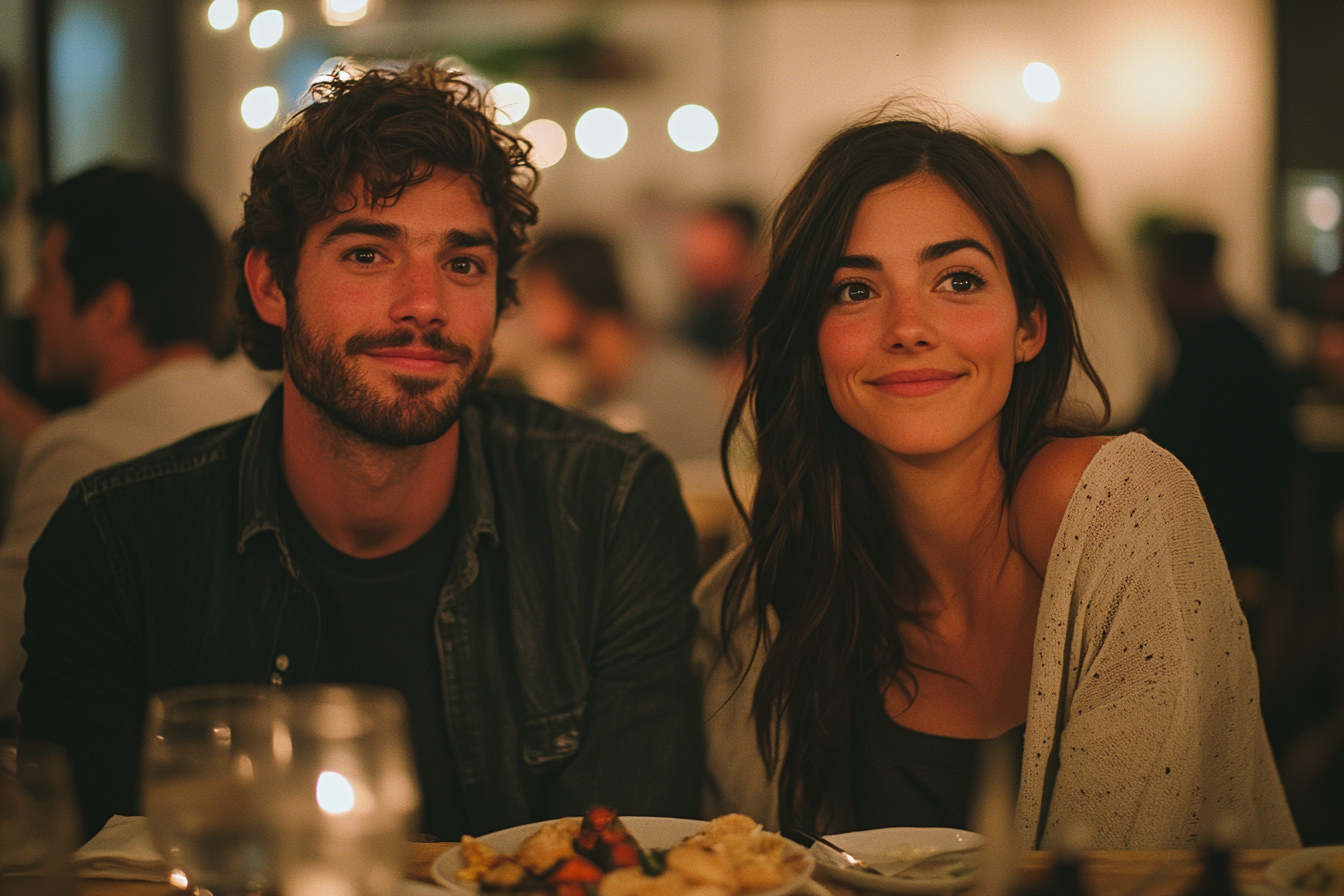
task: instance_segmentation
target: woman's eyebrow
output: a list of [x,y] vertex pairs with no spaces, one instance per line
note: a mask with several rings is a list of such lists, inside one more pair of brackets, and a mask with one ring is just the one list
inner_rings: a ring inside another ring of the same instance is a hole
[[984,254],[997,268],[997,261],[992,253],[984,244],[972,238],[961,238],[933,244],[924,248],[919,254],[919,263],[924,264],[941,258],[963,249],[974,249]]
[[873,256],[865,255],[847,255],[838,259],[836,266],[837,269],[850,268],[866,270],[881,270],[882,266],[879,260]]

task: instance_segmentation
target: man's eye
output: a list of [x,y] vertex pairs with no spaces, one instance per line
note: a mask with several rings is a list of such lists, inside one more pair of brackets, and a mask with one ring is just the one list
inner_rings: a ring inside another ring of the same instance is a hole
[[474,260],[467,258],[459,258],[450,260],[449,267],[452,272],[462,274],[468,274],[475,273],[477,269],[477,264]]
[[370,248],[360,248],[353,250],[350,254],[350,258],[358,263],[367,265],[376,262],[378,256],[376,251]]

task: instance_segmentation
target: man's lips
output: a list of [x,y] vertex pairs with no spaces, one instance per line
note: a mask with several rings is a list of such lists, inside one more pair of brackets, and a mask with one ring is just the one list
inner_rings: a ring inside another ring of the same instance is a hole
[[410,370],[421,371],[429,371],[438,370],[459,360],[455,354],[421,346],[406,346],[402,347],[376,349],[365,352],[370,356],[390,364]]
[[933,394],[951,385],[962,376],[958,372],[931,368],[897,371],[865,381],[869,384],[888,394],[905,397],[917,397]]

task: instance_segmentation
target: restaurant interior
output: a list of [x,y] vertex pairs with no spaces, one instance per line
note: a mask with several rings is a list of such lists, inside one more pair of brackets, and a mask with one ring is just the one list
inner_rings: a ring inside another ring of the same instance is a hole
[[[342,69],[453,59],[495,97],[497,121],[530,139],[539,173],[540,236],[590,233],[613,247],[637,326],[673,338],[689,316],[686,229],[698,211],[727,204],[753,211],[759,230],[745,281],[761,270],[773,207],[828,134],[882,108],[911,108],[974,131],[1010,154],[1048,149],[1071,170],[1083,224],[1102,255],[1156,299],[1153,235],[1187,227],[1218,236],[1218,277],[1235,313],[1263,340],[1291,388],[1294,450],[1284,471],[1283,517],[1270,534],[1272,561],[1232,573],[1252,627],[1265,720],[1294,815],[1306,844],[1344,842],[1344,354],[1344,273],[1341,265],[1344,188],[1344,4],[1331,0],[383,0],[0,0],[0,283],[4,312],[0,370],[52,410],[76,406],[88,397],[33,384],[31,335],[21,304],[35,275],[39,233],[24,204],[32,191],[105,161],[152,167],[180,178],[203,204],[221,238],[236,228],[253,158],[303,103],[310,87]],[[703,453],[677,461],[708,559],[740,537],[716,455]],[[499,372],[563,402],[573,359],[533,367],[538,336],[524,288],[521,309],[500,324]],[[1122,428],[1148,425],[1140,407]]]

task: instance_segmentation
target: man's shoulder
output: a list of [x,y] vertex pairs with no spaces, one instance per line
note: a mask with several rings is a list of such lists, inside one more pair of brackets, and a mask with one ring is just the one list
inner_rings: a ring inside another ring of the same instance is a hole
[[471,406],[478,419],[483,438],[488,444],[486,449],[497,448],[526,447],[531,450],[551,450],[578,453],[589,452],[606,453],[627,458],[634,458],[654,451],[653,446],[641,435],[617,431],[605,423],[582,413],[565,409],[546,401],[526,394],[486,389],[477,394]]
[[90,473],[81,480],[86,499],[102,494],[109,493],[185,474],[217,471],[222,475],[236,475],[245,442],[254,417],[246,417],[238,420],[201,430],[170,444]]

